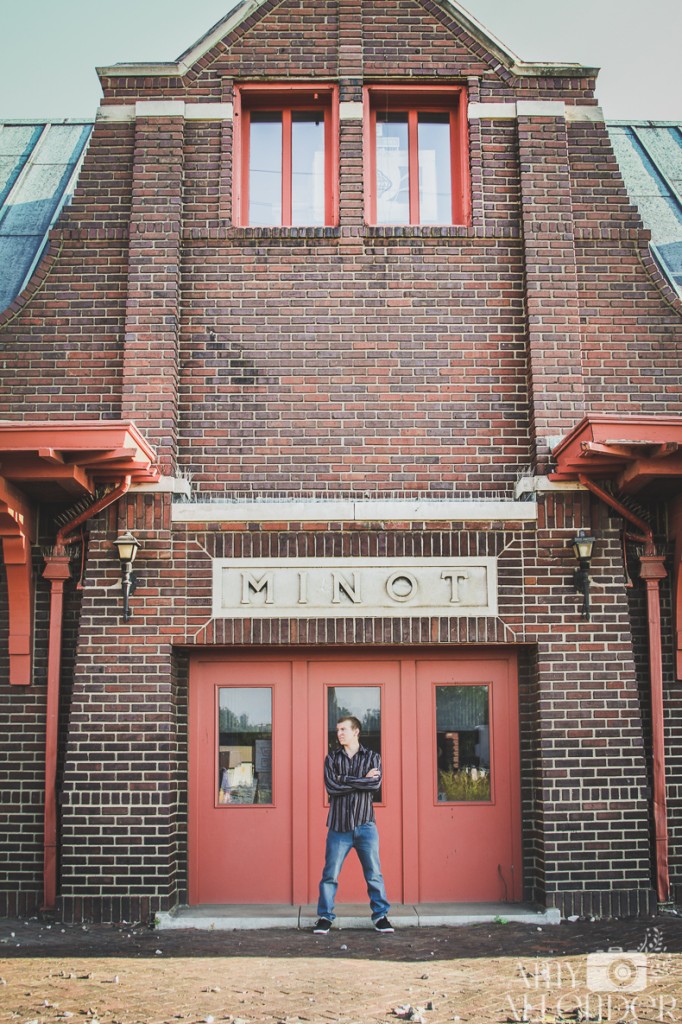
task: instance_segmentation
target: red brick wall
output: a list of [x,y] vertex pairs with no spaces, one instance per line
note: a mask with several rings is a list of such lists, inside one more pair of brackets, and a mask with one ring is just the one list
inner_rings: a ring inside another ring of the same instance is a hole
[[120,380],[125,308],[126,252],[118,241],[98,241],[76,233],[76,237],[53,238],[46,275],[37,287],[29,286],[24,306],[17,313],[10,310],[0,317],[0,359],[12,371],[3,373],[0,385],[0,417],[7,420],[60,418],[64,419],[103,418],[120,418],[121,399]]
[[[185,772],[186,658],[172,653],[205,647],[278,645],[515,644],[528,651],[521,668],[521,732],[526,895],[560,907],[564,913],[622,914],[648,911],[652,905],[641,706],[635,673],[627,600],[620,576],[618,530],[581,495],[542,502],[538,527],[509,524],[452,524],[449,529],[414,523],[383,530],[360,524],[322,524],[320,528],[211,524],[174,527],[171,559],[167,504],[147,496],[128,500],[125,515],[104,517],[94,531],[81,625],[66,763],[63,814],[63,906],[68,916],[149,913],[173,905],[185,888]],[[279,621],[211,619],[211,556],[282,556],[293,551],[298,555],[499,554],[499,619],[407,619]],[[144,544],[135,567],[143,582],[132,600],[134,617],[128,626],[117,619],[118,591],[107,590],[118,576],[108,541],[116,528],[134,524]],[[578,527],[589,525],[593,513],[601,542],[593,564],[592,622],[583,622],[570,582],[574,561],[569,545]]]
[[519,470],[529,462],[522,272],[517,242],[448,245],[449,240],[376,237],[371,245],[346,247],[336,239],[291,239],[248,238],[241,244],[187,245],[183,270],[185,325],[181,346],[181,462],[201,490],[214,492],[393,491],[447,493],[455,486],[465,491],[509,492]]
[[[97,124],[73,204],[53,234],[50,252],[20,303],[0,319],[0,360],[13,371],[0,379],[0,416],[7,418],[131,417],[161,451],[163,470],[191,474],[195,494],[356,494],[509,497],[522,470],[546,468],[549,437],[563,433],[587,411],[679,411],[680,379],[675,343],[680,318],[642,251],[646,239],[623,191],[603,125],[524,116],[518,120],[470,121],[471,227],[389,229],[364,226],[362,124],[343,120],[340,129],[340,228],[239,230],[231,226],[232,125],[167,118]],[[591,624],[582,622],[572,584],[571,536],[595,514],[583,497],[548,497],[537,529],[516,524],[402,524],[396,530],[334,522],[321,529],[213,526],[171,529],[169,498],[135,496],[93,523],[77,643],[67,640],[61,906],[67,918],[144,919],[186,897],[186,651],[201,644],[511,644],[522,648],[522,742],[526,894],[576,913],[638,913],[652,906],[642,708],[635,670],[642,619],[636,604],[634,653],[616,522],[600,521]],[[415,0],[359,6],[345,0],[303,5],[301,1],[264,6],[182,79],[112,79],[104,84],[107,104],[149,99],[228,100],[239,76],[274,79],[318,74],[338,81],[341,100],[359,100],[363,80],[375,76],[467,80],[471,101],[561,100],[592,105],[594,81],[586,78],[516,78],[428,0],[423,17]],[[500,552],[500,620],[237,623],[210,623],[210,553],[285,553]],[[13,895],[0,897],[0,912],[34,907],[41,887],[41,759],[47,588],[38,587],[36,679],[31,690],[16,692],[0,681],[2,727],[15,738],[3,756],[11,797],[5,825],[17,839],[8,851]],[[132,622],[119,622],[118,568],[109,544],[120,524],[134,528],[143,542]],[[676,790],[670,808],[675,878],[680,880],[680,799]],[[0,671],[6,662],[6,637],[0,630]],[[665,686],[673,702],[669,660]]]

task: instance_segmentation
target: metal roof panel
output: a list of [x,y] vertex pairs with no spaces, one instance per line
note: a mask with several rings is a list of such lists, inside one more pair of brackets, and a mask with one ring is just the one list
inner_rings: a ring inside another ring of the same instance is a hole
[[93,126],[90,122],[13,122],[0,124],[0,312],[7,308],[24,288],[46,245],[48,233],[66,202],[70,200],[75,183],[76,170],[84,154]]
[[607,126],[616,157],[620,167],[629,197],[638,208],[644,225],[651,233],[651,248],[661,268],[677,291],[682,295],[682,125],[634,122],[611,122]]
[[16,236],[0,234],[0,311],[4,310],[13,302],[30,270],[34,259],[41,252],[45,242],[44,233],[33,236],[25,235]]

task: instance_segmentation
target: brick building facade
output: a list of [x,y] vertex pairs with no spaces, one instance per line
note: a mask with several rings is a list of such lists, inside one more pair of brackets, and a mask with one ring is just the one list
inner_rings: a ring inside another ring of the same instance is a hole
[[[646,914],[681,893],[682,833],[679,631],[682,542],[679,300],[649,255],[647,234],[627,197],[595,94],[595,69],[522,63],[454,3],[410,0],[256,0],[239,6],[174,64],[100,68],[104,96],[73,202],[62,214],[31,283],[0,320],[0,519],[6,572],[0,577],[0,655],[4,790],[1,914],[57,906],[67,919],[141,920],[184,903],[306,903],[314,900],[325,814],[320,772],[332,711],[365,700],[368,732],[383,750],[387,780],[376,812],[387,843],[386,873],[395,902],[524,900],[578,914]],[[127,530],[140,542],[130,621],[121,618],[120,565],[111,541]],[[575,589],[573,542],[579,531],[594,535],[589,618]],[[350,875],[344,898],[357,899],[358,879]],[[472,797],[448,786],[485,785]]]

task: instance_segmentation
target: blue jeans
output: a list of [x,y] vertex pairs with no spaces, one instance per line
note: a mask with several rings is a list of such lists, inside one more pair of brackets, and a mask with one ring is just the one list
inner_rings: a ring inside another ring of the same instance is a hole
[[334,907],[339,875],[343,864],[351,848],[355,848],[362,867],[370,903],[373,922],[387,916],[391,906],[387,900],[379,856],[379,837],[375,822],[368,822],[349,832],[339,832],[329,829],[327,834],[325,863],[322,878],[320,882],[317,916],[331,921],[335,920]]

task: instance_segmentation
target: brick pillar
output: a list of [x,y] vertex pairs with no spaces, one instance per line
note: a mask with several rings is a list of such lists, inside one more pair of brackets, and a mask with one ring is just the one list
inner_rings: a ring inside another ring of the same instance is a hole
[[179,311],[180,285],[180,248],[182,224],[182,203],[184,120],[182,116],[137,118],[133,178],[122,395],[122,416],[135,422],[146,438],[157,447],[163,471],[172,474],[176,459]]
[[[171,622],[184,615],[186,596],[183,585],[171,572],[171,500],[168,494],[133,494],[92,522],[69,718],[69,734],[64,766],[62,801],[60,909],[66,920],[122,921],[152,920],[155,912],[169,909],[183,897],[183,855],[187,825],[180,811],[184,763],[184,685],[169,635]],[[119,565],[111,549],[111,538],[123,528],[134,529],[142,544],[135,565],[139,585],[131,600],[132,620],[123,623]]]
[[363,53],[363,23],[362,0],[338,0],[338,66],[340,101],[340,215],[343,226],[363,226],[364,220],[362,87],[364,62]]
[[[519,157],[521,170],[522,213],[525,253],[531,411],[531,430],[535,448],[536,472],[547,470],[549,451],[555,441],[573,427],[584,415],[585,403],[581,364],[580,320],[571,185],[566,124],[562,103],[540,104],[519,102],[518,109]],[[556,107],[556,113],[538,113]]]
[[[560,909],[564,916],[644,916],[656,910],[656,892],[652,886],[646,770],[640,706],[627,593],[624,583],[619,522],[611,519],[583,493],[548,494],[538,503],[537,556],[525,590],[527,638],[536,642],[529,697],[536,709],[535,741],[540,757],[528,819],[528,834],[532,835],[535,869],[532,897]],[[591,621],[581,617],[581,596],[573,591],[572,574],[577,564],[570,546],[578,528],[595,529],[599,538],[591,568]]]
[[361,83],[363,71],[363,19],[362,0],[338,0],[338,73],[340,79],[348,78],[356,80]]

